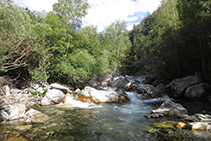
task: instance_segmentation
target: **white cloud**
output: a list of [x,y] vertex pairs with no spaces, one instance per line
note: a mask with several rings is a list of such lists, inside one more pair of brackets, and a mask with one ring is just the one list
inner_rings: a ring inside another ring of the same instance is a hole
[[140,22],[135,22],[137,23],[131,23],[127,25],[127,30],[129,30],[129,31],[133,29],[133,26],[139,23]]
[[44,11],[42,10],[48,11],[46,12],[52,11],[53,8],[52,7],[53,4],[57,2],[57,0],[15,0],[15,3],[23,7],[27,7],[32,10],[40,11]]
[[130,23],[127,29],[130,30],[132,29],[133,25],[131,22],[137,22],[138,19],[142,19],[143,17],[143,13],[151,13],[158,8],[159,5],[161,0],[138,0],[134,1],[130,0],[88,0],[89,3],[91,7],[88,11],[88,15],[84,18],[83,19],[83,23],[87,23],[82,26],[93,25],[97,25],[98,29],[98,31],[102,31],[103,30],[113,22],[118,19],[121,20],[125,20],[125,21]]
[[[162,0],[88,0],[88,4],[89,3],[91,7],[88,11],[88,15],[86,15],[83,19],[83,27],[87,26],[88,25],[97,25],[98,29],[98,31],[102,31],[103,30],[107,27],[113,22],[118,19],[120,20],[124,20],[129,23],[128,26],[128,30],[130,30],[133,25],[133,23],[138,22],[142,22],[137,20],[142,19],[144,15],[142,14],[150,12],[151,13],[155,10],[156,10]],[[52,9],[52,5],[58,0],[15,0],[15,3],[21,6],[26,7],[27,7],[32,10],[43,11],[41,10],[51,11]]]

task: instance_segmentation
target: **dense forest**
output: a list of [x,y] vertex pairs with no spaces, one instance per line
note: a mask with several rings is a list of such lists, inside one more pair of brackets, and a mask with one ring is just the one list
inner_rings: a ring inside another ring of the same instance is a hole
[[43,12],[31,11],[27,8],[23,8],[16,5],[10,0],[2,0],[0,3],[0,76],[8,75],[12,79],[27,82],[41,82],[45,83],[50,82],[58,82],[80,88],[85,86],[91,80],[100,80],[107,74],[131,74],[135,75],[142,74],[146,72],[155,72],[165,79],[170,79],[196,73],[200,74],[203,78],[209,80],[211,67],[211,0],[163,0],[161,5],[158,9],[148,16],[139,24],[134,26],[133,31],[126,31],[126,21],[115,20],[106,30],[104,34],[98,34],[96,26],[89,26],[82,28],[82,19],[87,13],[88,8],[90,7],[86,0],[59,0],[53,6],[53,11],[49,12]]
[[211,0],[163,0],[161,6],[152,14],[147,17],[139,24],[135,26],[129,35],[130,41],[132,42],[132,46],[128,55],[126,62],[124,62],[124,69],[125,73],[137,74],[149,71],[158,73],[162,80],[170,80],[177,77],[182,77],[196,73],[206,80],[208,81],[211,77],[210,73],[211,71],[211,4]]

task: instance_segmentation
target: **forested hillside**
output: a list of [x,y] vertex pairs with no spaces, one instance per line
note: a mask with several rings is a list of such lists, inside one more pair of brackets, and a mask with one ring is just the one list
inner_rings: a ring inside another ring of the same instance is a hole
[[97,26],[88,26],[81,29],[82,19],[87,13],[87,9],[90,8],[86,0],[59,0],[53,6],[53,11],[49,12],[41,12],[31,11],[27,8],[20,7],[12,3],[11,0],[2,0],[0,3],[0,76],[7,75],[13,79],[28,82],[59,82],[77,87],[84,87],[88,81],[93,79],[99,80],[109,73],[121,72],[123,74],[143,74],[146,72],[155,72],[167,80],[196,73],[200,74],[203,78],[209,80],[211,77],[211,0],[163,0],[161,6],[150,15],[149,15],[139,24],[134,26],[133,30],[129,32],[126,29],[126,22],[118,20],[114,21],[106,30],[105,34],[101,35],[97,33]]
[[211,65],[211,0],[163,0],[161,6],[151,15],[147,17],[139,24],[134,27],[129,36],[132,43],[132,46],[127,58],[128,58],[124,64],[124,69],[123,69],[126,74],[138,74],[149,71],[158,73],[161,77],[165,77],[167,79],[171,79],[177,77],[181,77],[192,74],[197,73],[201,75],[205,79],[210,79]]
[[89,80],[93,79],[98,80],[108,73],[116,72],[121,65],[121,60],[125,58],[124,53],[131,45],[129,38],[126,31],[126,22],[118,20],[113,22],[107,29],[106,33],[102,38],[100,43],[100,36],[97,32],[97,27],[93,26],[88,26],[84,28],[81,28],[82,22],[82,18],[87,14],[87,10],[89,7],[87,0],[60,0],[53,5],[53,11],[48,13],[42,12],[31,11],[27,8],[24,9],[14,4],[8,0],[4,0],[0,2],[0,49],[0,75],[7,75],[13,78],[28,82],[59,82],[71,85],[74,87],[83,87]]

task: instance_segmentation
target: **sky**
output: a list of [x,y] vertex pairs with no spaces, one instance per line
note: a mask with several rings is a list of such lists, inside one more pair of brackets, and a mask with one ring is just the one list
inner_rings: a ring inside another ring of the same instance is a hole
[[[149,14],[150,14],[159,7],[162,0],[88,0],[88,2],[91,7],[88,11],[88,14],[83,18],[82,23],[82,27],[93,25],[97,26],[98,30],[98,32],[105,30],[108,26],[116,20],[122,20],[126,21],[127,27],[128,30],[132,30],[134,24],[140,23],[144,17],[145,17]],[[42,11],[44,10],[48,12],[53,10],[52,5],[58,1],[56,0],[14,0],[15,4],[16,4],[23,7],[27,7],[31,10]]]

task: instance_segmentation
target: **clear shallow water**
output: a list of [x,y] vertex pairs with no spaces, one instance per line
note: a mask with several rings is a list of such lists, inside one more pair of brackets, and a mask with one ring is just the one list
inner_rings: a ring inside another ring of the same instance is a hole
[[[165,118],[159,119],[148,119],[143,116],[149,114],[151,110],[158,108],[163,101],[169,97],[144,101],[137,99],[136,94],[132,93],[128,93],[131,100],[130,102],[117,104],[102,104],[98,105],[94,104],[83,103],[69,99],[66,105],[48,106],[38,107],[36,109],[46,114],[42,116],[36,118],[37,123],[33,124],[27,124],[22,121],[16,121],[4,123],[0,124],[0,140],[50,140],[54,140],[69,141],[73,140],[80,141],[122,141],[126,141],[133,140],[131,141],[154,140],[210,140],[209,136],[209,132],[205,131],[201,132],[198,131],[194,133],[194,132],[187,130],[180,130],[168,122],[167,123]],[[157,124],[156,128],[154,125]],[[67,105],[72,103],[72,105]],[[71,106],[75,106],[74,108]]]

